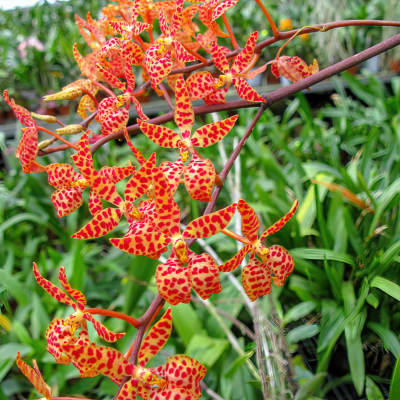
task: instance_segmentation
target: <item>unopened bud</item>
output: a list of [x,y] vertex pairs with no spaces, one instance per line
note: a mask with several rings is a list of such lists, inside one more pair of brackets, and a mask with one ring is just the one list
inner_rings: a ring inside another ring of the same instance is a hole
[[43,98],[45,101],[62,100],[72,100],[82,95],[82,91],[80,87],[73,87],[61,91],[54,94],[44,96]]
[[46,148],[53,143],[53,140],[51,139],[46,139],[48,140],[41,141],[38,145],[38,149],[41,150],[45,149]]
[[57,129],[56,130],[57,134],[66,135],[78,133],[83,131],[84,129],[82,125],[78,124],[73,124]]
[[31,112],[31,115],[35,118],[49,123],[53,123],[57,122],[57,118],[55,116],[49,115],[38,114],[33,112]]

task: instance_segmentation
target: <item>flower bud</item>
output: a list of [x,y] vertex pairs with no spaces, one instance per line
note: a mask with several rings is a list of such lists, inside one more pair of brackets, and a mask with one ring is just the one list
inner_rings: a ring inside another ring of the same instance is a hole
[[78,133],[83,131],[84,129],[82,125],[78,124],[73,124],[57,129],[56,130],[57,134],[66,135]]

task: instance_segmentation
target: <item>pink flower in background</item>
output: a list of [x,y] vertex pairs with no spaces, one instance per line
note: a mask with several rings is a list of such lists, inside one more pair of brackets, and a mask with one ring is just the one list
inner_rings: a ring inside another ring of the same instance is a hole
[[42,42],[36,37],[34,36],[30,36],[22,41],[18,46],[18,50],[21,57],[24,61],[26,59],[27,53],[26,49],[30,47],[36,49],[40,51],[44,51],[44,46]]

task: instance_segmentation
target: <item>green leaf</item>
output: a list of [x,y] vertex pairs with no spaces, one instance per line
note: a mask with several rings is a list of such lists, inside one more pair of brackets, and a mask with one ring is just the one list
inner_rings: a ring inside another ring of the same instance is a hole
[[326,375],[325,371],[320,373],[317,373],[316,375],[309,379],[307,381],[300,389],[297,393],[295,397],[295,400],[309,400],[312,395],[318,390],[322,383]]
[[203,330],[202,324],[197,314],[193,308],[190,304],[185,304],[181,303],[173,307],[172,310],[173,324],[184,344],[188,346],[192,339],[196,334],[201,334]]
[[[229,341],[225,339],[220,339],[212,338],[206,335],[196,334],[191,339],[184,353],[192,357],[208,367],[209,368],[213,366],[215,362],[219,359],[222,354],[229,346]],[[245,362],[248,358],[243,361]]]
[[23,284],[21,284],[15,276],[13,276],[4,270],[0,270],[0,280],[1,284],[5,286],[8,291],[10,292],[11,296],[15,298],[20,305],[25,305],[29,303],[29,298],[26,290]]
[[314,336],[318,334],[320,330],[318,325],[314,324],[311,324],[307,325],[302,325],[295,328],[288,332],[286,339],[289,344],[299,343],[298,342],[309,338]]
[[399,301],[400,301],[400,286],[397,284],[387,279],[380,276],[375,276],[377,277],[374,277],[370,284],[371,287],[375,287],[380,289],[381,290],[394,298]]
[[373,322],[369,322],[367,326],[372,330],[379,336],[383,343],[385,348],[389,350],[393,355],[396,359],[400,354],[400,342],[399,340],[393,331],[387,328],[380,324]]
[[296,321],[304,317],[309,314],[309,313],[315,309],[316,305],[313,301],[305,301],[307,302],[302,302],[298,304],[293,307],[284,315],[283,320],[283,325],[285,325],[293,321]]
[[381,392],[379,388],[375,383],[370,377],[366,377],[366,395],[368,400],[384,400],[384,397]]
[[396,400],[400,399],[400,357],[399,357],[396,362],[393,374],[391,381],[390,388],[389,396],[388,400]]
[[226,376],[224,377],[232,377],[234,374],[238,369],[240,367],[248,360],[251,358],[254,353],[254,350],[251,350],[240,356],[231,364],[228,370],[224,375]]
[[295,248],[290,250],[290,252],[293,257],[297,257],[305,259],[316,260],[329,260],[341,262],[354,266],[355,264],[353,259],[350,255],[326,249],[297,248]]

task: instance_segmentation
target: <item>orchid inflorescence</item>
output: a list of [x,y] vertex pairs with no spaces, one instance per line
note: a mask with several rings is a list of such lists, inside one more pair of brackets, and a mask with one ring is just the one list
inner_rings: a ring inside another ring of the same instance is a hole
[[[55,117],[31,113],[10,98],[6,89],[3,96],[21,123],[23,135],[16,152],[25,173],[47,173],[49,184],[55,188],[51,198],[59,218],[71,214],[84,203],[83,191],[89,190],[88,206],[92,219],[71,236],[75,239],[94,239],[112,232],[124,217],[129,224],[124,236],[109,239],[112,245],[125,252],[157,259],[169,250],[169,258],[157,266],[155,278],[159,296],[171,305],[190,302],[192,288],[203,300],[222,290],[219,275],[239,267],[246,255],[250,254],[248,263],[242,270],[243,288],[251,301],[271,292],[271,283],[282,286],[294,267],[293,259],[287,250],[277,244],[267,248],[261,241],[282,228],[293,216],[297,208],[296,200],[288,213],[259,236],[260,221],[251,206],[243,199],[226,207],[192,220],[181,231],[181,210],[174,198],[181,182],[191,199],[199,201],[211,201],[214,187],[224,184],[210,160],[201,155],[201,149],[218,143],[234,128],[238,114],[194,129],[195,115],[192,101],[201,99],[208,105],[224,103],[231,84],[242,99],[252,103],[265,103],[265,99],[246,81],[262,73],[271,63],[273,73],[296,81],[319,71],[316,62],[310,68],[300,58],[281,56],[256,68],[260,55],[256,50],[258,32],[250,34],[243,49],[235,49],[236,53],[218,44],[218,39],[229,37],[234,45],[236,41],[224,15],[238,0],[189,0],[191,4],[185,8],[184,1],[118,0],[105,7],[99,20],[76,17],[78,27],[92,52],[82,55],[74,43],[73,53],[83,77],[64,87],[60,92],[45,96],[45,100],[79,100],[77,112],[84,122],[66,126]],[[88,323],[92,324],[99,337],[108,342],[118,341],[124,334],[110,331],[92,315],[97,313],[126,320],[137,328],[143,323],[121,313],[87,308],[85,295],[69,284],[64,268],[60,269],[59,280],[64,292],[41,275],[37,266],[33,264],[34,276],[41,287],[58,301],[72,307],[74,311],[70,316],[53,320],[46,331],[47,349],[59,364],[74,364],[83,378],[104,375],[121,386],[115,399],[135,399],[137,395],[145,399],[197,399],[201,397],[200,382],[206,374],[205,366],[185,355],[172,355],[165,364],[155,368],[145,366],[165,344],[171,334],[172,318],[170,308],[151,328],[134,356],[129,352],[125,355],[111,347],[99,345],[89,339]],[[95,167],[90,145],[106,136],[118,134],[124,137],[133,154],[136,165]],[[219,266],[209,253],[198,254],[191,250],[189,242],[201,238],[208,238],[219,233],[232,237],[244,243],[244,247],[228,261]],[[150,87],[172,105],[177,130],[151,123],[143,110],[138,96]],[[176,161],[157,162],[158,154],[145,155],[132,143],[127,126],[131,102],[136,111],[138,128],[151,141],[161,147],[178,150]],[[73,150],[72,164],[55,163],[43,165],[37,161],[38,156],[46,153],[57,139]],[[33,369],[17,355],[17,364],[39,392],[50,400],[52,390],[44,381],[35,362]],[[242,218],[242,236],[226,228],[237,210]],[[199,52],[208,55],[219,72],[198,71],[209,63]],[[188,76],[173,70],[186,68],[190,62],[197,70]],[[61,125],[55,132],[39,125],[40,120]],[[87,129],[94,118],[100,125],[101,136]],[[127,179],[123,195],[118,192],[116,184]],[[174,107],[164,85],[164,80],[175,96]],[[54,136],[39,143],[39,132]],[[217,22],[222,17],[229,34],[221,29]],[[80,139],[71,143],[65,137],[78,134]],[[197,13],[204,28],[203,32],[194,19]],[[153,28],[158,25],[161,32],[157,39]],[[135,87],[140,78],[144,83],[140,88]]]

